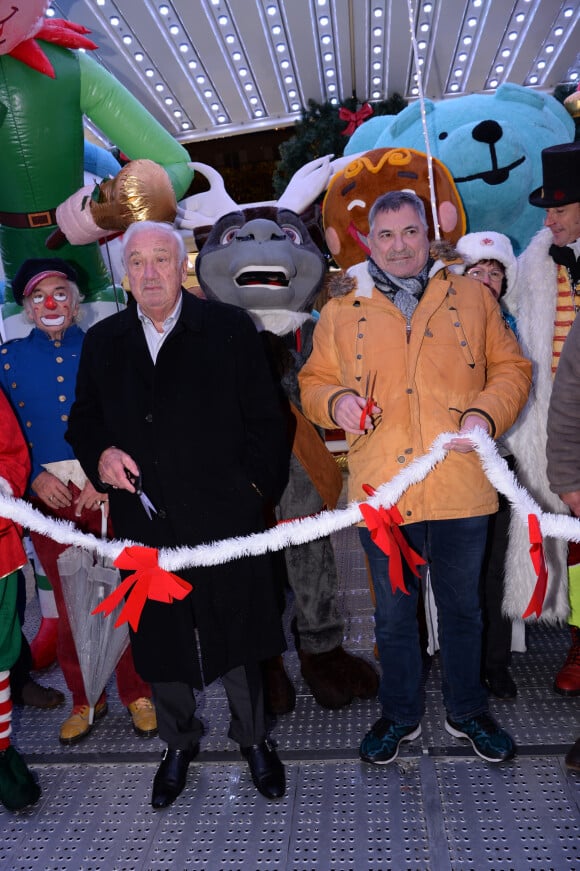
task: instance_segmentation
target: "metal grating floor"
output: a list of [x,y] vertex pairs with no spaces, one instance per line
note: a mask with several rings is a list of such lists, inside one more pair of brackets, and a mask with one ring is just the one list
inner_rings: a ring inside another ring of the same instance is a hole
[[[235,745],[226,737],[228,718],[225,696],[218,683],[199,696],[200,710],[207,727],[200,756],[190,768],[187,788],[174,806],[163,812],[153,812],[149,805],[151,785],[163,745],[158,739],[138,740],[112,683],[109,687],[109,713],[79,747],[63,748],[56,737],[65,708],[47,712],[15,707],[14,740],[38,776],[43,790],[38,806],[13,815],[0,807],[0,871],[263,871],[484,871],[577,871],[580,867],[580,776],[567,771],[562,760],[566,749],[580,735],[580,698],[566,700],[552,692],[552,680],[567,651],[567,629],[530,627],[526,654],[514,654],[512,672],[520,690],[516,702],[492,702],[492,711],[518,742],[519,755],[512,763],[495,767],[475,758],[444,731],[438,658],[434,657],[427,681],[427,711],[420,740],[405,746],[397,762],[383,769],[360,764],[357,750],[362,735],[379,714],[377,701],[359,702],[338,712],[323,711],[314,702],[301,679],[297,655],[291,648],[285,660],[298,692],[296,712],[273,723],[271,733],[287,766],[287,794],[280,803],[269,803],[255,791]],[[371,603],[357,534],[351,528],[334,537],[341,582],[341,601],[346,620],[346,647],[371,657],[373,644]],[[61,673],[53,666],[40,680],[65,690]],[[28,606],[26,632],[33,635],[38,617],[34,599]]]

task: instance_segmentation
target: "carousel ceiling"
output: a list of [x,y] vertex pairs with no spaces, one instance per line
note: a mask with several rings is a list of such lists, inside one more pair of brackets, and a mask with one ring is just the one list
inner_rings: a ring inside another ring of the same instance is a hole
[[184,143],[291,125],[300,117],[300,109],[309,102],[339,101],[355,94],[360,101],[384,99],[397,91],[411,101],[419,94],[418,69],[424,94],[436,100],[476,92],[492,92],[505,80],[551,93],[558,84],[577,82],[580,74],[580,0],[388,0],[143,0],[54,0],[48,14],[71,19],[91,29],[100,62],[120,80],[178,140]]

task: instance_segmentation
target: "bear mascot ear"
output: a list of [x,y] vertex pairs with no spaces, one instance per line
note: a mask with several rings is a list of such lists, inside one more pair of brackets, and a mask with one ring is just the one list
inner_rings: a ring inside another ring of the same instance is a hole
[[[358,156],[332,177],[322,207],[323,225],[327,246],[336,263],[344,270],[366,259],[369,252],[367,240],[369,230],[368,215],[370,208],[379,195],[389,190],[411,190],[421,198],[425,207],[430,239],[436,238],[430,190],[428,160],[425,154],[414,149],[392,148],[388,149],[375,149]],[[432,166],[436,202],[437,228],[443,240],[453,244],[465,233],[466,223],[464,210],[458,190],[448,169],[437,159],[433,157]]]

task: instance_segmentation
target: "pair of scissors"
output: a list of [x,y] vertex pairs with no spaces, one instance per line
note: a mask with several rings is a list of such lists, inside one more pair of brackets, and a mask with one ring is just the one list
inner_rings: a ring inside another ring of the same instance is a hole
[[126,476],[130,482],[135,488],[135,493],[139,498],[150,521],[154,512],[156,515],[158,512],[150,500],[144,492],[141,485],[141,474],[135,475],[127,469],[125,469]]
[[370,372],[367,374],[365,390],[366,403],[361,412],[359,429],[364,430],[365,428],[365,422],[367,415],[370,416],[372,409],[375,404],[375,401],[373,397],[376,383],[377,372],[376,369],[371,378]]

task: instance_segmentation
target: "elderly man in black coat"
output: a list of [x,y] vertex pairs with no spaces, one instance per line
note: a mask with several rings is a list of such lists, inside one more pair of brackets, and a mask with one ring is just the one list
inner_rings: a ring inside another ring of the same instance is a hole
[[[85,339],[67,437],[88,476],[99,490],[108,490],[115,536],[159,548],[190,546],[263,530],[269,502],[274,504],[286,480],[289,451],[280,405],[255,328],[246,312],[231,306],[199,299],[181,289],[188,263],[181,236],[167,225],[144,221],[133,224],[124,236],[124,260],[135,304],[90,328]],[[152,684],[160,735],[168,746],[153,783],[152,806],[157,809],[171,804],[184,788],[188,765],[198,752],[203,725],[196,719],[194,689],[221,676],[231,710],[230,738],[239,743],[257,789],[268,798],[280,798],[285,792],[284,768],[266,735],[259,662],[285,649],[278,595],[267,555],[242,559],[209,568],[188,569],[179,574],[194,587],[183,600],[169,604],[147,601],[137,631],[130,634],[137,671]],[[147,512],[135,489],[137,479],[156,511]]]

